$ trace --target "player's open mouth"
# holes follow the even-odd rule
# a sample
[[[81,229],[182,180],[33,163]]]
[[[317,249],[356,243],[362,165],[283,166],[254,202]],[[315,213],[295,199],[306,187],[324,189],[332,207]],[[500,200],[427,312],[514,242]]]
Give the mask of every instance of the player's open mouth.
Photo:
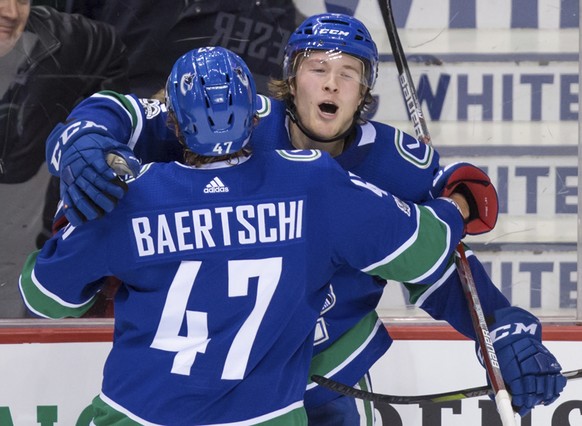
[[[319,108],[321,112],[328,114],[334,114],[337,112],[338,108],[338,106],[331,103],[328,103],[327,102],[319,104]]]

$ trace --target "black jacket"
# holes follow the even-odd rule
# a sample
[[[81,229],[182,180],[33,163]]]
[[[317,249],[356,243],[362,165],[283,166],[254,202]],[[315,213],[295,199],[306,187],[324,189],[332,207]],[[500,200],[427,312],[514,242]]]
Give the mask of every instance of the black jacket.
[[[129,50],[131,92],[143,97],[149,97],[164,87],[168,75],[175,61],[183,54],[193,49],[206,46],[221,46],[229,49],[241,56],[250,68],[260,92],[266,93],[268,77],[280,77],[283,52],[289,36],[296,26],[296,8],[291,0],[133,0],[110,0],[99,2],[100,6],[93,10],[92,16],[113,25]]]
[[[78,101],[98,91],[106,89],[128,92],[126,49],[111,27],[105,23],[93,21],[82,16],[62,13],[45,6],[32,6],[25,31],[34,33],[39,39],[18,71],[17,78],[12,81],[0,104],[0,183],[20,183],[28,180],[36,174],[45,159],[45,139],[56,124],[64,120]]]

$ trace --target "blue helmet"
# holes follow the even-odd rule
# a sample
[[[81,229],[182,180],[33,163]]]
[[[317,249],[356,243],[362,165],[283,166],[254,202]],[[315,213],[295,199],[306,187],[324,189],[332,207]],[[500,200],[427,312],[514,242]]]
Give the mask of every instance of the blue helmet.
[[[253,119],[256,113],[256,90],[253,78],[244,61],[237,55],[223,47],[208,47],[193,50],[180,57],[175,63],[166,84],[166,103],[169,110],[175,115],[179,129],[188,148],[195,153],[206,156],[219,156],[236,152],[243,148],[249,141],[253,126]]]
[[[351,16],[342,14],[327,13],[309,17],[292,33],[286,46],[283,69],[285,80],[294,74],[295,59],[299,53],[311,50],[340,51],[351,55],[363,61],[365,68],[364,83],[371,89],[374,85],[378,71],[378,62],[379,58],[377,48],[368,30],[362,22]]]

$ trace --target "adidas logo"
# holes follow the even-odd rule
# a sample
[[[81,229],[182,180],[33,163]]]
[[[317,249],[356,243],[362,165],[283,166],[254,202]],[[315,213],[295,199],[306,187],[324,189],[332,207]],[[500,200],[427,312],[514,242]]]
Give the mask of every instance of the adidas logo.
[[[229,188],[217,177],[216,177],[210,181],[205,187],[203,192],[206,193],[224,193],[229,192]]]

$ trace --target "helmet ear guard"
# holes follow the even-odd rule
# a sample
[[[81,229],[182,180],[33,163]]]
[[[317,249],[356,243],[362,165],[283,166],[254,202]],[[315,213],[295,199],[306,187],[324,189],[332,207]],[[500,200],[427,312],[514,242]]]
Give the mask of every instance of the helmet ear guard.
[[[175,116],[178,129],[187,147],[195,153],[206,156],[219,156],[237,152],[247,144],[250,138],[256,113],[256,90],[253,78],[245,62],[237,55],[223,47],[208,47],[193,50],[180,57],[174,65],[166,84],[166,104],[171,113]]]
[[[379,56],[376,45],[368,30],[362,22],[348,15],[328,13],[308,17],[291,35],[285,49],[283,72],[284,79],[292,78],[295,72],[296,60],[299,54],[315,50],[329,52],[342,52],[360,59],[364,64],[364,73],[365,85],[371,89],[374,85],[377,77]]]

